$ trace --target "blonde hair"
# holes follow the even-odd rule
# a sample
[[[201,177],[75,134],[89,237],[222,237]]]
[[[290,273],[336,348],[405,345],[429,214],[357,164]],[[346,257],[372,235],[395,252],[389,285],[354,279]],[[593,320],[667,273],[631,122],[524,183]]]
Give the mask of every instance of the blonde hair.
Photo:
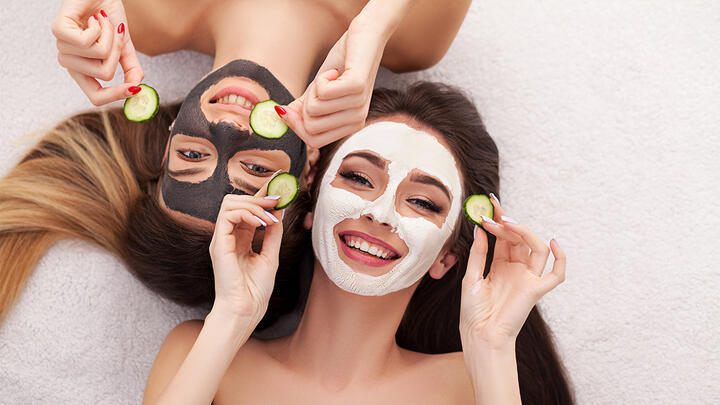
[[[0,182],[0,322],[5,317],[20,294],[34,267],[48,248],[59,239],[77,238],[97,244],[118,256],[125,256],[125,234],[132,207],[145,190],[147,181],[159,174],[159,161],[149,167],[143,164],[157,158],[157,153],[149,153],[153,157],[141,157],[133,162],[127,159],[127,151],[142,152],[149,138],[163,138],[158,126],[167,125],[168,116],[158,124],[148,125],[129,123],[123,118],[119,109],[81,114],[65,120],[48,132]],[[124,139],[119,140],[115,127]],[[152,133],[154,137],[143,136]]]

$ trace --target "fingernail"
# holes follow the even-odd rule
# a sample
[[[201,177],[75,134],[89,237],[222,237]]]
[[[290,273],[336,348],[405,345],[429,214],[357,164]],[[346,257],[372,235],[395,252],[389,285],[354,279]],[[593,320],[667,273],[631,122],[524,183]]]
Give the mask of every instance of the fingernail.
[[[258,217],[254,215],[254,218],[258,220],[263,226],[267,226],[267,223],[263,221],[263,220]]]
[[[559,242],[558,237],[554,234],[552,238],[556,242],[558,246],[560,245]]]
[[[128,90],[133,96],[141,91],[141,87],[137,86],[132,86],[128,88]]]
[[[276,195],[272,195],[264,197],[264,199],[271,200],[276,200],[280,198],[282,196]]]
[[[120,23],[118,26],[117,31],[118,34],[123,34],[125,30],[124,23]]]
[[[493,220],[491,218],[484,216],[480,216],[482,217],[482,221],[483,223],[486,222],[493,225],[497,225],[497,223]]]
[[[93,18],[95,18],[97,22],[98,20],[99,22],[99,19],[96,13],[95,15],[94,13]]]
[[[478,227],[477,225],[478,224],[474,225],[473,234],[473,238],[477,237],[476,236],[477,231]]]
[[[498,205],[500,205],[499,201],[495,195],[491,191],[490,196]]]
[[[272,213],[265,211],[266,215],[273,221],[276,223],[280,222],[279,221]]]
[[[511,217],[503,216],[500,218],[505,222],[507,222],[513,224],[518,224],[518,222],[512,218]]]
[[[281,220],[284,219],[285,210],[284,208],[281,212]]]
[[[282,116],[286,114],[286,110],[282,107],[280,106],[276,106],[274,107],[276,112],[279,116]]]
[[[103,10],[101,8],[100,13],[103,17],[107,18],[107,14],[103,11],[105,10]]]
[[[473,295],[478,293],[482,286],[483,280],[484,279],[481,279],[476,282],[471,291],[471,292]]]

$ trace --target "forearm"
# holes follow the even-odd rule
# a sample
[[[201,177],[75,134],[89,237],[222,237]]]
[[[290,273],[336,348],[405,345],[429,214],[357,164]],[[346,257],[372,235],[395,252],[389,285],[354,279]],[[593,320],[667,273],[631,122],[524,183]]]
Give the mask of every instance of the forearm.
[[[472,380],[476,405],[497,404],[521,404],[515,349],[515,342],[509,343],[503,347],[491,348],[468,339],[463,339],[463,352],[465,363]]]
[[[375,30],[386,43],[418,0],[370,0],[358,15],[353,20],[352,24],[364,27],[362,29]]]
[[[225,316],[212,311],[207,317],[200,333],[193,346],[176,374],[155,403],[160,404],[192,404],[211,403],[226,371],[239,349],[248,339],[255,325]]]

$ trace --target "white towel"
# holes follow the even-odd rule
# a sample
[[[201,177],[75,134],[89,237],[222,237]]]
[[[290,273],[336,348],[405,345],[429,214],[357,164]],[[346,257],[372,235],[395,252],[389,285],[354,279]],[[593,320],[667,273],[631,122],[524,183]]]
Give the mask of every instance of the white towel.
[[[546,241],[556,232],[569,257],[567,281],[540,303],[554,332],[581,404],[720,403],[720,324],[718,249],[720,234],[720,4],[717,0],[475,1],[448,55],[435,67],[423,73],[399,76],[382,71],[378,83],[391,86],[421,78],[458,84],[474,98],[501,153],[502,200],[510,215],[533,228]],[[0,404],[79,403],[135,404],[140,401],[149,367],[166,333],[178,322],[202,315],[159,299],[136,282],[115,258],[80,241],[57,243],[38,266],[14,311],[0,329]],[[48,29],[59,2],[30,0],[3,3],[0,15],[0,134],[4,147],[0,173],[8,171],[28,146],[18,140],[29,132],[49,126],[72,113],[92,107],[70,77],[57,65],[54,39]],[[177,100],[210,69],[211,59],[188,51],[155,58],[141,57],[147,81],[157,88],[163,101]]]

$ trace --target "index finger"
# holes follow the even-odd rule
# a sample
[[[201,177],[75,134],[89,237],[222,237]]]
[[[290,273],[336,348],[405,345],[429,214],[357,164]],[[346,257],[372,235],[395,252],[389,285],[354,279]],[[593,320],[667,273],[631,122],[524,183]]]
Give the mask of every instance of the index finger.
[[[269,184],[272,179],[282,172],[282,168],[281,170],[276,171],[268,180],[254,195],[256,197],[266,197],[267,195],[267,189]]]
[[[469,285],[473,285],[478,281],[483,278],[488,248],[488,241],[487,236],[481,228],[475,226],[474,231],[474,240],[470,250],[465,275],[463,279],[463,284]]]
[[[124,82],[127,84],[140,84],[145,76],[140,63],[133,43],[128,34],[127,42],[123,46],[119,61],[124,73]]]
[[[67,16],[62,16],[60,19],[53,22],[52,29],[53,34],[59,39],[75,46],[86,48],[92,45],[99,38],[101,31],[101,27],[99,21],[92,16],[88,18],[87,28],[82,28],[77,21]]]

